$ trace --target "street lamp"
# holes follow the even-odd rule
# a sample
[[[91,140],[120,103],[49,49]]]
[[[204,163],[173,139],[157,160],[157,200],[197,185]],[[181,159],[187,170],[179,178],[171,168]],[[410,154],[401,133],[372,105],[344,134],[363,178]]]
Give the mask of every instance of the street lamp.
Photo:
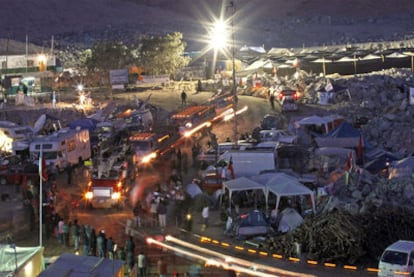
[[[235,56],[234,18],[235,10],[235,5],[233,1],[230,1],[226,8],[231,8],[232,12],[230,20],[230,25],[229,27],[227,21],[217,20],[213,25],[209,32],[209,49],[214,49],[214,55],[213,64],[217,56],[217,51],[223,51],[230,43],[228,43],[229,29],[231,33],[231,48],[232,68],[232,86],[233,106],[234,128],[234,143],[237,148],[238,143],[237,126],[237,86],[236,79]]]

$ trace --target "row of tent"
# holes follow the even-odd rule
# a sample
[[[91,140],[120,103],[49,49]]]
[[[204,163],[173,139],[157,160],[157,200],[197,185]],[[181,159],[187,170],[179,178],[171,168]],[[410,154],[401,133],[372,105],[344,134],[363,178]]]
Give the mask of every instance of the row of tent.
[[[342,47],[343,48],[323,49],[301,49],[297,51],[281,48],[271,48],[268,52],[250,48],[245,51],[241,49],[240,53],[243,57],[243,52],[250,51],[250,60],[253,60],[241,71],[237,74],[243,74],[255,72],[266,72],[268,73],[276,71],[278,75],[286,75],[293,74],[297,68],[309,72],[329,74],[333,73],[337,73],[345,75],[366,73],[395,67],[400,68],[411,68],[413,65],[414,50],[410,48],[402,49],[388,49],[384,50],[366,49],[349,49]]]

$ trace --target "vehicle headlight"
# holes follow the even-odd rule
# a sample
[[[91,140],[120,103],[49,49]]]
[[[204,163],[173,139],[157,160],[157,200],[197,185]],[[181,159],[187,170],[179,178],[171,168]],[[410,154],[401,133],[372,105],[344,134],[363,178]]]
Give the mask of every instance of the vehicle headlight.
[[[93,198],[93,192],[90,191],[85,194],[85,198],[89,200]]]
[[[147,163],[151,161],[151,160],[156,158],[157,154],[154,152],[151,153],[143,157],[142,160],[143,163]]]
[[[120,199],[120,195],[121,197],[120,192],[114,192],[111,197],[113,200],[117,200]]]

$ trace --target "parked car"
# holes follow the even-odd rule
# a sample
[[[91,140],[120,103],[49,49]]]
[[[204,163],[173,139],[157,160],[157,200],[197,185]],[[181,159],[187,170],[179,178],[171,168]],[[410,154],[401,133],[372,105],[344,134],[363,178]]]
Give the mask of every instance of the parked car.
[[[296,144],[298,139],[299,138],[295,135],[290,134],[289,132],[285,130],[272,129],[270,130],[261,130],[259,134],[260,134],[260,142],[271,141],[282,143],[291,144]]]
[[[282,111],[294,111],[298,110],[298,106],[297,102],[299,98],[299,95],[297,91],[286,87],[281,87],[280,89],[276,90],[275,94],[275,98],[279,103],[281,105]]]

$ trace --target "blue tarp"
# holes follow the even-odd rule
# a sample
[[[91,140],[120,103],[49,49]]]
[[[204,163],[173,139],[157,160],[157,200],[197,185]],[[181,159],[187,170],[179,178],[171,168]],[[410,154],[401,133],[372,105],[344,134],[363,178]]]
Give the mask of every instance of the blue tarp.
[[[356,129],[348,122],[344,121],[344,122],[330,132],[325,135],[320,136],[315,138],[316,141],[319,147],[336,147],[353,148],[357,148],[359,145],[359,141],[361,134],[360,130]],[[368,141],[362,137],[363,147],[366,149],[371,147]]]
[[[88,129],[91,134],[94,129],[95,129],[98,122],[97,120],[89,118],[82,118],[74,121],[69,124],[69,128],[71,129],[75,129],[79,127],[81,129]]]

